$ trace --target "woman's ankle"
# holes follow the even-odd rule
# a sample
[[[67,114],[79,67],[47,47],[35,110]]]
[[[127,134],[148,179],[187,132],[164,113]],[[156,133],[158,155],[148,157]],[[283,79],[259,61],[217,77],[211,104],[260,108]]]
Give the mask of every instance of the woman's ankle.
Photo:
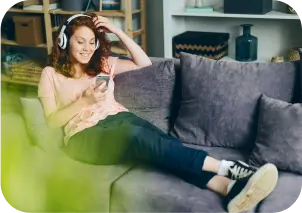
[[[209,189],[223,196],[227,196],[227,195],[229,191],[232,187],[234,184],[232,180],[225,177],[216,175],[208,182],[207,187]]]
[[[218,174],[219,166],[220,168],[221,161],[209,156],[207,156],[204,161],[204,163],[202,169],[204,171],[212,172],[216,174]]]

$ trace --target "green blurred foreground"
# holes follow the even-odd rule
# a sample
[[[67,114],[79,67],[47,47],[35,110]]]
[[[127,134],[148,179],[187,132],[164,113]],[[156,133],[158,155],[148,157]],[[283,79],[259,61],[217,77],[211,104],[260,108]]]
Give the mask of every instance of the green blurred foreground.
[[[15,208],[24,212],[109,212],[110,190],[113,182],[119,178],[124,173],[129,170],[130,166],[97,166],[81,163],[73,160],[65,156],[61,150],[49,152],[45,152],[33,145],[26,131],[26,127],[23,120],[21,110],[19,99],[20,96],[28,96],[28,91],[14,89],[2,84],[1,97],[1,184],[2,192],[7,201]],[[34,97],[34,92],[30,91],[29,94]]]

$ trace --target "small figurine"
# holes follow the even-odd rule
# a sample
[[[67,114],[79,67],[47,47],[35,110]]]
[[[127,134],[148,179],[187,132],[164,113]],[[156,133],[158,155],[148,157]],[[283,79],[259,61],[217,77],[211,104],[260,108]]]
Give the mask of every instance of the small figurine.
[[[204,6],[203,0],[195,0],[195,7],[199,8]]]

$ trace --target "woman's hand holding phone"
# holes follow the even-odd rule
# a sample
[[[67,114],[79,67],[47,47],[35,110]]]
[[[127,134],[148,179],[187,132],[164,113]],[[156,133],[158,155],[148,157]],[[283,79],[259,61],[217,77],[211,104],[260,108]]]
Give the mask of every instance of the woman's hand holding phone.
[[[108,91],[106,87],[106,85],[105,81],[102,83],[97,87],[94,85],[89,86],[83,93],[82,97],[87,104],[90,105],[98,103],[98,102],[106,100],[107,95]]]

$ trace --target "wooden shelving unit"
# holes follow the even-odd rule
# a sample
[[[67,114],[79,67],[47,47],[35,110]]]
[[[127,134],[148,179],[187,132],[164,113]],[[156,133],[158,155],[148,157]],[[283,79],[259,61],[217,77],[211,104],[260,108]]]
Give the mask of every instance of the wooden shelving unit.
[[[132,8],[132,0],[122,0],[125,6],[123,10],[119,11],[102,10],[97,12],[93,11],[94,12],[101,16],[108,17],[116,17],[124,19],[124,30],[127,35],[131,38],[141,37],[139,46],[146,51],[147,47],[146,46],[146,0],[137,0],[140,6],[134,10]],[[45,31],[46,43],[36,46],[27,46],[21,45],[14,41],[3,38],[1,38],[1,45],[21,46],[27,48],[44,48],[47,52],[48,55],[50,55],[52,51],[54,36],[53,38],[53,33],[58,31],[60,27],[53,26],[56,24],[52,22],[52,16],[70,16],[81,13],[85,13],[85,11],[65,11],[61,9],[57,9],[53,10],[49,9],[49,0],[43,0],[43,9],[38,11],[36,10],[27,10],[12,8],[7,11],[9,13],[14,13],[22,15],[29,14],[35,14],[43,16]],[[122,43],[118,41],[113,41],[111,44],[112,48],[112,52],[122,55],[129,55],[129,53]],[[13,80],[9,77],[1,73],[1,81],[4,82],[17,84],[24,85],[35,86],[39,85],[36,83],[29,82],[18,80]],[[140,16],[140,29],[133,29],[133,15]]]
[[[33,86],[37,87],[38,85],[38,83],[24,81],[18,80],[14,80],[4,74],[1,73],[1,82],[3,82],[17,84],[29,86]]]
[[[35,46],[29,46],[21,45],[12,40],[9,40],[5,38],[1,38],[1,44],[7,45],[18,46],[30,47],[43,48],[47,48],[47,45],[46,44],[42,44]]]
[[[31,10],[26,10],[20,9],[12,8],[7,12],[22,13],[36,13],[43,14],[43,11]]]
[[[125,13],[121,11],[101,11],[99,12],[91,11],[101,16],[108,17],[125,17]],[[85,13],[85,11],[72,11],[56,10],[52,10],[48,12],[51,14],[53,14],[60,15],[58,14],[65,15],[71,15]]]

